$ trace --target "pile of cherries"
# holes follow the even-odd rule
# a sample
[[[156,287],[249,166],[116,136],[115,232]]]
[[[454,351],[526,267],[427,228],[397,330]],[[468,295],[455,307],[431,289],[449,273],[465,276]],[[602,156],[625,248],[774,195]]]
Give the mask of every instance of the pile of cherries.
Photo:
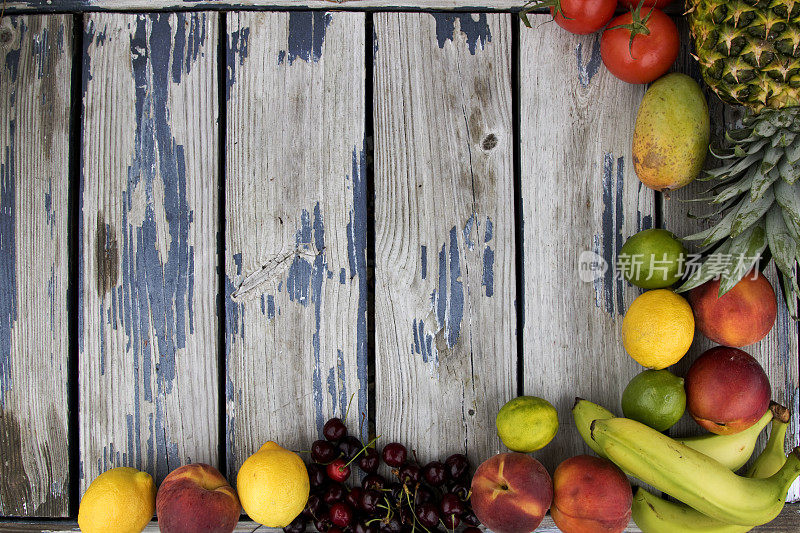
[[[478,521],[469,503],[471,474],[468,459],[462,454],[451,455],[443,462],[435,461],[422,465],[409,457],[406,447],[398,443],[387,444],[381,452],[370,446],[364,446],[358,438],[348,434],[347,428],[340,418],[330,418],[323,427],[324,440],[316,440],[311,447],[312,464],[308,465],[311,493],[304,511],[289,525],[284,528],[285,533],[303,533],[311,522],[319,533],[440,533],[454,530],[462,524],[468,526],[463,533],[480,533]],[[358,487],[356,479],[351,479],[352,486],[345,485],[356,467],[365,474]],[[382,462],[389,467],[391,473],[388,479],[378,472]]]

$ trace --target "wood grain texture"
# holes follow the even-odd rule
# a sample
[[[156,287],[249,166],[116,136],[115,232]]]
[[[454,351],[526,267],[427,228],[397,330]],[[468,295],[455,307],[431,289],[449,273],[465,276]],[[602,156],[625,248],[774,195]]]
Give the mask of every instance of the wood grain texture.
[[[44,533],[57,532],[67,532],[78,533],[79,529],[74,521],[51,522],[5,522],[0,519],[0,530],[6,533],[19,533],[40,532]],[[761,533],[786,533],[800,530],[800,504],[787,504],[779,516],[767,524],[753,528],[750,532]],[[269,528],[250,521],[240,521],[234,529],[234,533],[279,533],[283,530],[273,528]],[[560,531],[555,525],[549,513],[537,529],[535,533],[556,533]],[[157,524],[154,520],[144,529],[144,533],[158,533],[159,529]],[[642,533],[632,520],[624,531],[628,533]]]
[[[653,225],[654,201],[652,191],[642,186],[632,169],[630,154],[635,115],[645,88],[620,82],[601,65],[598,35],[582,36],[570,35],[541,15],[531,20],[535,29],[520,29],[521,190],[524,225],[524,393],[549,399],[558,409],[560,429],[553,443],[535,455],[552,471],[562,460],[589,450],[575,429],[571,409],[576,396],[591,400],[618,412],[621,393],[629,380],[643,369],[628,356],[621,345],[620,327],[625,309],[640,292],[614,275],[613,266],[617,253],[628,236]],[[585,268],[591,263],[611,266],[606,271],[590,271]]]
[[[217,142],[217,14],[196,13],[152,15],[95,14],[87,17],[84,37],[82,171],[79,223],[81,229],[80,302],[80,445],[82,490],[100,473],[115,466],[132,466],[152,473],[158,482],[179,465],[198,461],[217,465],[218,436],[217,379],[217,197],[218,185]]]
[[[515,286],[510,56],[511,16],[490,14],[407,14],[381,13],[375,15],[374,72],[376,279],[376,431],[389,442],[397,440],[418,451],[421,461],[446,458],[451,453],[466,453],[477,463],[500,450],[494,420],[499,408],[516,394]]]
[[[484,10],[500,10],[519,9],[525,4],[524,0],[475,0],[468,2],[453,0],[403,0],[399,2],[388,0],[241,0],[237,1],[225,0],[29,0],[15,1],[7,1],[6,7],[11,12],[40,11],[76,11],[123,10],[196,9],[229,9],[258,7],[263,8],[355,9],[378,8],[391,8],[395,9],[412,8],[458,10],[464,10],[470,8]]]
[[[67,390],[67,241],[70,79],[72,48],[72,18],[63,15],[0,18],[0,516],[67,516],[69,503],[68,487]]]
[[[243,461],[269,439],[293,450],[308,450],[330,416],[344,417],[351,395],[355,396],[347,421],[351,434],[357,434],[362,414],[367,413],[366,250],[366,200],[364,137],[364,14],[356,13],[293,12],[289,13],[232,13],[228,20],[227,94],[226,257],[226,381],[228,472],[236,472]],[[359,435],[366,436],[367,424],[363,424]]]
[[[763,271],[776,291],[778,304],[778,315],[773,329],[762,341],[742,349],[759,361],[769,377],[772,388],[772,399],[790,408],[792,417],[786,436],[786,453],[800,444],[800,396],[798,360],[798,325],[789,316],[781,286],[777,281],[775,265],[771,264]],[[672,193],[670,198],[663,202],[663,226],[682,238],[712,226],[722,217],[718,216],[710,220],[701,220],[687,215],[705,215],[717,209],[706,203],[687,203],[692,199],[705,196],[704,192],[711,186],[711,182],[694,181],[687,186]],[[743,115],[743,109],[725,105],[702,81],[697,63],[689,54],[688,46],[691,41],[687,23],[679,19],[678,25],[681,36],[681,42],[686,48],[680,55],[675,70],[688,74],[698,80],[705,91],[711,115],[712,133],[712,143],[717,144],[723,140],[725,127],[734,127]],[[689,368],[699,355],[716,344],[709,340],[698,330],[691,348],[685,357],[670,370],[684,377]],[[704,431],[687,415],[670,431],[674,434],[700,434]],[[796,481],[788,492],[787,501],[800,501],[800,481]],[[769,428],[760,437],[753,457],[760,453],[769,436]],[[698,251],[697,242],[686,241],[690,254]],[[719,164],[713,157],[707,157],[706,168],[714,168]]]

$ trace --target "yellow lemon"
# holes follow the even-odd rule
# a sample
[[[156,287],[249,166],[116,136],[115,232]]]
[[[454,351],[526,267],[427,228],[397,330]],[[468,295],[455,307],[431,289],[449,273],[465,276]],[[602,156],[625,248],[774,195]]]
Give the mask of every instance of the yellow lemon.
[[[152,477],[148,474],[129,467],[119,467],[106,471],[93,480],[80,502],[78,521],[79,529],[86,533],[140,533],[154,516],[156,489]]]
[[[663,369],[678,362],[688,351],[692,343],[695,325],[691,307],[684,298],[668,289],[659,289],[645,292],[633,301],[624,317],[622,324],[622,336],[624,348],[631,357],[646,368]]]
[[[244,462],[237,475],[237,489],[242,506],[251,519],[267,527],[280,528],[287,526],[304,508],[307,502],[310,490],[309,478],[305,464],[297,454],[283,448],[270,440]]]

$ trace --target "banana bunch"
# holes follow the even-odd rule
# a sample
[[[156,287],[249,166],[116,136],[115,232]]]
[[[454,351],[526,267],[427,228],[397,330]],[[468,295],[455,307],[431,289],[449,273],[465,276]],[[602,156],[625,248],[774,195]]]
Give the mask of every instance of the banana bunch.
[[[730,524],[711,518],[684,504],[665,500],[639,488],[633,498],[632,509],[632,517],[637,525],[646,533],[701,533],[744,533],[750,530],[752,526],[746,526]],[[773,418],[769,442],[746,474],[749,478],[767,478],[779,471],[786,461],[784,449],[784,441],[788,423],[782,419]]]
[[[641,423],[625,418],[604,419],[591,422],[591,436],[609,459],[641,480],[687,504],[709,517],[732,524],[754,526],[766,523],[775,518],[783,508],[787,490],[800,473],[800,447],[795,448],[779,471],[766,479],[755,479],[738,476],[719,462]]]
[[[677,441],[716,460],[732,470],[738,470],[749,460],[755,448],[758,437],[763,429],[772,420],[781,420],[785,423],[788,422],[790,414],[787,408],[775,402],[771,402],[770,407],[756,424],[745,430],[735,434],[727,435],[720,435],[708,433],[698,436],[678,438]],[[601,406],[581,398],[577,398],[572,410],[577,430],[583,439],[592,450],[600,456],[605,457],[599,445],[590,437],[590,423],[597,419],[607,419],[616,418],[613,413]]]
[[[788,488],[800,473],[800,447],[795,449],[787,460],[783,450],[783,442],[789,417],[788,409],[773,402],[767,412],[755,426],[738,434],[724,436],[711,434],[675,440],[636,421],[616,417],[603,407],[581,399],[576,399],[573,414],[578,432],[596,453],[613,461],[626,472],[688,504],[674,503],[659,498],[642,489],[638,490],[633,500],[632,517],[645,533],[710,531],[724,533],[746,532],[756,526],[770,521],[782,511]],[[750,458],[760,431],[772,420],[772,430],[769,443],[745,477],[738,476],[731,471],[739,468]]]

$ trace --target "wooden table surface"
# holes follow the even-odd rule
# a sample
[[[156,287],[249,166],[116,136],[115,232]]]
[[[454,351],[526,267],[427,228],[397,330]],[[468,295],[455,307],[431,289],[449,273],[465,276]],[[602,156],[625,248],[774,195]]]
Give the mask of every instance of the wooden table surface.
[[[576,395],[619,409],[619,394],[640,368],[622,349],[619,330],[623,313],[639,291],[608,272],[583,282],[578,267],[594,253],[611,264],[625,239],[643,228],[664,227],[684,236],[700,227],[685,203],[703,188],[696,183],[666,198],[640,185],[629,163],[634,119],[645,88],[620,82],[601,66],[598,35],[573,36],[536,14],[527,30],[512,12],[521,2],[481,2],[480,12],[357,11],[390,3],[364,0],[344,11],[279,11],[288,1],[237,3],[251,9],[231,12],[226,2],[188,3],[179,7],[210,11],[168,11],[175,1],[10,1],[0,23],[0,517],[75,518],[80,496],[94,477],[113,466],[129,465],[152,473],[158,481],[180,464],[206,461],[233,479],[240,464],[266,440],[306,451],[328,417],[343,415],[353,397],[347,423],[363,438],[405,442],[425,461],[462,451],[475,463],[503,450],[493,420],[503,403],[521,393],[545,397],[558,408],[561,427],[555,441],[536,455],[551,471],[562,459],[588,451],[573,426],[570,409]],[[775,400],[794,409],[787,442],[799,445],[798,328],[781,305],[776,326],[764,340],[748,349],[770,374]],[[677,18],[686,45],[674,69],[697,76],[685,23]],[[715,132],[738,115],[709,94]],[[681,373],[710,343],[698,333],[691,351],[674,371]],[[414,1],[399,7],[448,9],[458,2]],[[167,11],[146,13],[106,11],[147,9],[148,5]],[[341,7],[309,0],[300,7]],[[675,431],[698,431],[685,419]],[[794,505],[784,513],[800,525]],[[788,498],[800,499],[797,483]]]

